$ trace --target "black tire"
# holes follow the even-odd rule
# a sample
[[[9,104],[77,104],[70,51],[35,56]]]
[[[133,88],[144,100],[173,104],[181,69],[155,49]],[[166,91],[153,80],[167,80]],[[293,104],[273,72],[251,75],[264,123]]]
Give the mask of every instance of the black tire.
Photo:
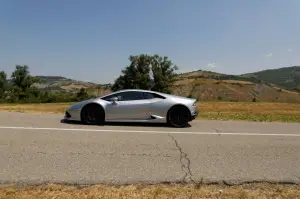
[[[190,112],[186,107],[178,105],[171,108],[168,113],[168,124],[174,127],[181,128],[186,127],[188,124],[190,120],[191,116]]]
[[[100,125],[104,124],[105,118],[105,113],[103,109],[100,105],[94,104],[89,104],[84,107],[83,108],[81,112],[81,121],[85,124],[96,125]]]

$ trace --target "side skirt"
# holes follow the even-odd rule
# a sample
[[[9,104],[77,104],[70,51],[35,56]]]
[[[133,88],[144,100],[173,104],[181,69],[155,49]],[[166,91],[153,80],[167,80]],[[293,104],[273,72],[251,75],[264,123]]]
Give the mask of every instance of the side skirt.
[[[113,119],[107,120],[106,118],[106,122],[133,122],[150,123],[166,123],[166,119],[165,117],[161,117],[156,115],[151,115],[150,118],[144,119]]]

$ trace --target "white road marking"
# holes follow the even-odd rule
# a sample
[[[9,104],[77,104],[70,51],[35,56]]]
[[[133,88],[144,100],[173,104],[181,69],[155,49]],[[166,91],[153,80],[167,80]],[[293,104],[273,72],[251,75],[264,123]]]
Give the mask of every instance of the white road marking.
[[[131,133],[141,133],[162,134],[182,134],[203,135],[229,135],[250,136],[274,136],[295,137],[300,137],[300,134],[277,134],[257,133],[249,133],[235,132],[237,133],[229,132],[225,133],[219,132],[202,132],[182,131],[154,131],[133,130],[120,130],[114,129],[116,130],[110,129],[85,129],[65,128],[50,128],[30,127],[20,127],[4,126],[0,126],[0,129],[5,129],[26,130],[38,130],[59,131],[75,131],[96,132],[110,132]]]

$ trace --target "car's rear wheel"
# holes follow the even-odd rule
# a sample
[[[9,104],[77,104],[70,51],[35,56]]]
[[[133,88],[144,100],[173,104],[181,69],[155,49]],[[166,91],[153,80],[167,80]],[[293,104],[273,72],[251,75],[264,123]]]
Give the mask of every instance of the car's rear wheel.
[[[96,125],[103,124],[105,119],[105,114],[103,109],[100,105],[94,104],[89,104],[84,107],[83,108],[81,112],[81,119],[83,123],[87,124]]]
[[[189,121],[190,121],[190,116],[191,118],[190,112],[186,107],[178,105],[171,108],[168,114],[168,122],[171,126],[179,128],[185,127],[187,126]]]

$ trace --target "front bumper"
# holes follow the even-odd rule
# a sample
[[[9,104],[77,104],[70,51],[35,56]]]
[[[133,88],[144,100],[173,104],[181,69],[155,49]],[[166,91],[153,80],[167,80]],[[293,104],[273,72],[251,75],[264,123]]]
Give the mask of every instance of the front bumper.
[[[195,111],[191,114],[191,121],[195,119],[198,115],[198,113],[199,112]]]
[[[64,117],[64,119],[68,119],[67,120],[71,118],[71,116],[69,112],[67,111],[66,110]]]

